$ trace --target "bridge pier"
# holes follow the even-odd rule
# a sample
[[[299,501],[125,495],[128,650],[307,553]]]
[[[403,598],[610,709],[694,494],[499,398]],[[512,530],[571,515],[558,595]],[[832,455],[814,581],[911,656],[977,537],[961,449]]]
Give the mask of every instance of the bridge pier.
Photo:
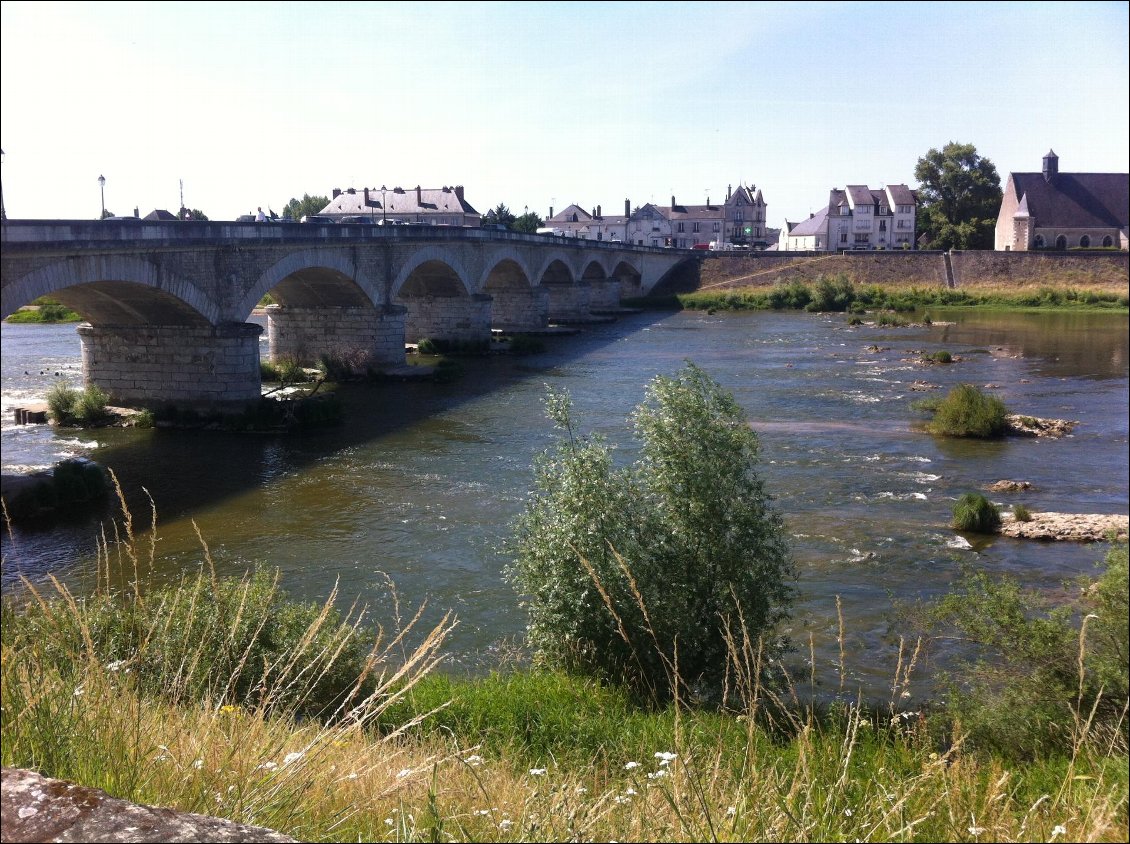
[[[364,307],[297,307],[275,304],[267,307],[270,360],[275,363],[285,358],[292,358],[304,364],[315,365],[323,355],[344,361],[359,371],[384,366],[400,366],[404,364],[405,325],[407,310],[404,306],[387,305],[380,308]]]
[[[490,295],[494,298],[491,307],[491,324],[493,328],[509,331],[527,331],[545,328],[548,324],[549,294],[545,288],[532,288],[528,287],[492,289]]]
[[[591,309],[592,288],[590,282],[580,281],[573,284],[546,284],[545,288],[549,294],[549,306],[548,315],[550,321],[583,320],[589,318]]]
[[[491,313],[492,297],[485,294],[474,294],[470,296],[446,296],[426,295],[403,298],[408,310],[404,336],[407,342],[416,343],[425,338],[460,343],[489,343],[491,336]]]
[[[92,325],[85,323],[76,328],[81,344],[84,383],[99,387],[108,393],[112,403],[156,409],[169,404],[206,411],[236,411],[259,400],[261,392],[259,364],[259,337],[263,328],[253,323],[224,323],[220,325]]]
[[[590,310],[612,310],[618,308],[620,304],[620,281],[612,276],[602,279],[589,281],[591,292],[589,306]]]

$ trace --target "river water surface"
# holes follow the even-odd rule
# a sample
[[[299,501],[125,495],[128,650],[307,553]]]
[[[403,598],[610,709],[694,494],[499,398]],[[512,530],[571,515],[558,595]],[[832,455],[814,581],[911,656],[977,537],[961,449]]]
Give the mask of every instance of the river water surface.
[[[826,688],[838,684],[837,595],[842,602],[849,683],[879,698],[889,686],[903,629],[893,613],[894,602],[931,598],[947,590],[965,562],[1054,594],[1079,573],[1093,573],[1107,546],[959,537],[947,526],[955,498],[1001,478],[1028,480],[1032,490],[994,500],[1038,510],[1096,513],[1128,512],[1128,340],[1126,315],[982,313],[931,309],[934,325],[908,328],[849,327],[844,316],[762,312],[743,314],[641,313],[548,341],[545,353],[523,358],[499,356],[461,361],[467,375],[452,384],[394,383],[344,388],[347,424],[328,431],[293,437],[108,429],[75,432],[12,424],[11,406],[43,395],[56,379],[80,383],[80,346],[73,326],[3,325],[3,466],[50,465],[67,455],[86,455],[116,472],[138,524],[149,525],[148,492],[159,516],[156,579],[173,578],[202,564],[198,527],[221,573],[241,573],[257,562],[280,568],[285,589],[303,599],[322,600],[338,582],[343,601],[361,600],[387,625],[392,617],[387,581],[394,582],[405,612],[426,599],[428,620],[452,609],[461,622],[449,642],[454,664],[483,671],[522,634],[524,619],[517,597],[505,580],[503,542],[531,487],[533,456],[550,445],[554,433],[542,409],[547,384],[571,392],[580,428],[605,434],[625,462],[635,455],[626,420],[655,374],[673,374],[690,359],[734,394],[761,438],[763,476],[786,520],[800,574],[800,598],[791,628],[794,639],[815,642],[818,677]],[[1015,413],[1079,420],[1073,436],[1058,440],[1016,439],[986,442],[934,438],[920,430],[924,417],[909,404],[960,383],[987,387]],[[2,538],[4,592],[53,574],[80,588],[90,583],[101,514],[48,529],[16,529]],[[921,355],[942,349],[960,358],[950,365],[924,365]],[[932,392],[913,389],[916,381],[937,386]]]

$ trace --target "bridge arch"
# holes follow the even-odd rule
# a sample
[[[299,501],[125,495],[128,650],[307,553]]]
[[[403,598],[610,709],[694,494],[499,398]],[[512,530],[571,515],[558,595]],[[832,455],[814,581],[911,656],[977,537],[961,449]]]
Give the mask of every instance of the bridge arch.
[[[534,285],[528,265],[513,252],[493,256],[494,260],[486,266],[478,288],[491,298],[491,326],[495,329],[514,332],[538,330],[548,325],[548,295],[545,289]]]
[[[375,285],[358,266],[354,256],[345,250],[308,249],[289,254],[265,270],[243,296],[235,310],[245,320],[268,292],[276,291],[274,297],[282,304],[300,307],[381,307],[385,301],[379,285]]]
[[[2,310],[4,318],[41,296],[51,296],[81,315],[92,324],[139,325],[153,324],[176,325],[217,325],[220,321],[220,307],[193,284],[162,267],[141,258],[129,255],[89,255],[69,257],[39,268],[3,288]]]
[[[468,281],[471,277],[457,256],[433,247],[418,250],[401,268],[390,291],[391,301],[406,308],[404,335],[407,342],[417,342],[427,339],[458,345],[490,345],[491,296],[471,292]]]
[[[632,262],[625,260],[620,260],[613,269],[610,275],[619,282],[619,298],[630,298],[640,296],[641,290],[643,273],[639,267],[635,266]]]

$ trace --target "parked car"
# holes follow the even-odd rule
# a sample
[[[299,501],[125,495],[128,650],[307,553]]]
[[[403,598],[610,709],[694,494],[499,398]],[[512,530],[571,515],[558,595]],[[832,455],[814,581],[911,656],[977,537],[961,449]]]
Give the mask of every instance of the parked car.
[[[131,215],[129,216],[110,216],[102,219],[108,222],[117,222],[140,223],[143,221],[139,218]]]
[[[373,218],[369,216],[349,216],[341,219],[340,224],[358,225],[373,226],[377,225],[377,221]]]
[[[304,215],[299,222],[306,223],[333,224],[335,221],[330,217],[319,215]]]

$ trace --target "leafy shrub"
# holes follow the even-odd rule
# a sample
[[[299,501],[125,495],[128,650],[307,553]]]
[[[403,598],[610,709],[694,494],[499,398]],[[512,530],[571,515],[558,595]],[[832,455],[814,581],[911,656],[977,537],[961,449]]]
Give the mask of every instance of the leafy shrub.
[[[79,392],[62,381],[58,381],[48,393],[47,400],[50,418],[59,426],[87,426],[101,424],[111,416],[107,408],[109,398],[108,394],[96,385],[89,385]]]
[[[963,660],[956,677],[951,677],[950,716],[960,723],[971,745],[992,749],[1009,757],[1034,758],[1075,750],[1088,743],[1125,750],[1127,742],[1128,662],[1128,595],[1126,543],[1119,543],[1106,554],[1099,579],[1086,578],[1063,594],[1079,596],[1071,604],[1053,607],[1043,593],[1025,590],[1012,578],[995,578],[981,571],[965,570],[956,590],[931,608],[930,621],[943,637],[956,636],[976,648]]]
[[[792,281],[786,284],[775,286],[768,294],[767,298],[771,308],[776,310],[787,309],[804,309],[812,299],[811,292],[807,286],[799,281]]]
[[[1007,430],[1007,409],[1000,399],[994,396],[987,396],[971,384],[964,384],[954,387],[940,403],[929,428],[932,433],[949,436],[981,438],[1001,437]]]
[[[980,493],[964,493],[954,505],[952,524],[953,528],[959,531],[977,533],[993,533],[999,528],[1001,521],[999,509]]]
[[[782,521],[771,505],[757,470],[759,442],[736,401],[700,369],[689,362],[675,378],[659,376],[648,386],[646,400],[633,413],[634,434],[641,443],[641,455],[632,467],[613,469],[611,448],[599,435],[580,436],[575,428],[568,395],[550,391],[546,412],[565,435],[535,463],[536,489],[516,523],[510,549],[514,561],[506,575],[527,600],[529,640],[538,663],[623,683],[653,700],[667,700],[680,688],[711,698],[721,697],[727,669],[727,634],[769,638],[792,604],[795,570],[787,549]],[[766,641],[766,656],[781,652],[782,641]]]
[[[924,359],[931,362],[947,364],[952,362],[953,358],[951,353],[945,350],[941,350],[924,356]]]
[[[1018,503],[1013,505],[1013,515],[1016,521],[1021,522],[1030,522],[1032,519],[1032,513],[1025,505]]]
[[[854,286],[848,276],[840,275],[833,278],[822,276],[818,278],[815,291],[810,302],[806,306],[806,310],[818,312],[843,312],[848,310],[853,303],[855,298]]]
[[[876,324],[881,327],[903,327],[907,324],[905,320],[896,315],[888,313],[882,313],[877,317]]]

